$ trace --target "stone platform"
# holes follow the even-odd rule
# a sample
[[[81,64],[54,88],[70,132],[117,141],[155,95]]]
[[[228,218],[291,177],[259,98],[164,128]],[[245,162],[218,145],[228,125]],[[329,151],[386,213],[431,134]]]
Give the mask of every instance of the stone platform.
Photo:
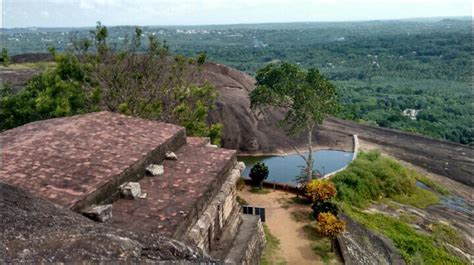
[[[111,189],[107,185],[122,182],[128,179],[135,179],[139,174],[144,172],[141,166],[150,161],[162,160],[167,150],[185,143],[185,128],[169,124],[135,118],[109,112],[98,112],[89,114],[41,121],[32,123],[1,133],[0,137],[2,153],[2,157],[0,173],[0,181],[7,183],[49,200],[59,205],[69,208],[83,208],[86,204],[90,204],[100,201],[110,194],[105,189]]]
[[[111,224],[123,229],[154,233],[158,233],[175,238],[181,238],[189,226],[198,219],[207,205],[219,190],[236,161],[236,152],[232,150],[186,145],[175,152],[179,160],[163,160],[164,174],[159,176],[146,176],[139,181],[142,191],[147,194],[147,198],[135,200],[120,199],[113,204],[113,216]]]

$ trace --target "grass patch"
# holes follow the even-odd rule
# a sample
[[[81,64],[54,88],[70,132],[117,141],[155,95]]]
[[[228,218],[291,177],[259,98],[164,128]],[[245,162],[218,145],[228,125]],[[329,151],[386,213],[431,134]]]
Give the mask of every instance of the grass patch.
[[[439,202],[440,198],[434,193],[428,190],[417,187],[413,193],[408,195],[398,195],[392,196],[393,200],[402,204],[409,205],[422,209],[423,209],[431,205],[437,204]]]
[[[402,213],[399,215],[399,219],[403,222],[411,224],[415,223],[417,219],[417,216],[413,214],[407,213]]]
[[[443,195],[449,195],[449,190],[441,186],[441,185],[425,176],[421,175],[417,175],[416,178],[418,181],[422,183],[439,193]]]
[[[307,209],[302,209],[298,208],[294,210],[293,210],[290,212],[293,219],[297,222],[308,222],[314,220],[313,216],[312,215],[312,211]]]
[[[465,240],[464,239],[463,235],[457,230],[449,225],[437,222],[431,225],[431,229],[432,229],[435,240],[441,243],[448,243],[461,249],[467,253],[471,251],[469,246]]]
[[[335,175],[332,180],[337,188],[337,200],[347,203],[360,208],[365,208],[372,202],[380,200],[385,198],[389,198],[400,203],[410,205],[421,208],[425,208],[430,205],[437,203],[440,199],[437,195],[430,191],[422,189],[416,186],[416,181],[421,180],[429,184],[430,187],[435,187],[439,190],[443,190],[436,183],[421,175],[417,172],[402,165],[396,161],[387,157],[383,156],[377,151],[371,151],[367,152],[361,152],[357,159],[351,163],[347,169]]]
[[[292,201],[284,197],[281,197],[277,199],[277,201],[280,205],[281,208],[285,209],[289,209],[293,203],[292,202]]]
[[[264,232],[265,233],[266,245],[262,256],[260,262],[260,264],[265,265],[282,264],[280,265],[286,264],[286,262],[283,257],[279,256],[280,250],[280,240],[272,234],[271,233],[267,225],[263,224]]]
[[[244,189],[245,187],[245,179],[242,177],[241,177],[237,180],[236,185],[236,189],[240,191]]]
[[[33,63],[19,63],[11,64],[6,67],[4,66],[0,66],[0,69],[5,70],[28,70],[39,69],[41,70],[52,69],[56,66],[56,62],[37,62]]]
[[[241,205],[248,205],[249,203],[244,199],[239,196],[236,196],[236,201]]]
[[[359,211],[355,209],[351,209],[347,206],[343,209],[348,215],[356,220],[370,229],[380,232],[389,238],[399,250],[405,260],[409,263],[436,264],[470,264],[466,261],[455,256],[446,251],[434,235],[426,235],[418,232],[408,224],[398,219],[381,214],[370,214]]]
[[[331,243],[330,238],[322,237],[317,230],[313,225],[308,224],[303,227],[304,232],[307,238],[313,241],[311,248],[315,254],[321,257],[322,261],[326,264],[340,264],[342,263],[340,259],[335,252],[331,252]]]
[[[255,194],[267,194],[271,192],[271,190],[263,188],[259,189],[261,188],[255,187],[251,187],[251,192]]]
[[[410,225],[416,221],[416,216],[408,214],[402,214],[397,218],[378,213],[373,214],[360,211],[375,201],[386,202],[393,200],[391,208],[398,208],[395,202],[420,208],[425,208],[439,202],[439,196],[436,192],[447,195],[447,190],[441,187],[437,183],[389,158],[381,155],[376,151],[361,152],[357,159],[345,170],[339,173],[332,179],[337,189],[337,200],[339,205],[346,214],[369,229],[376,231],[388,237],[399,250],[406,262],[410,264],[470,264],[465,260],[446,251],[444,244],[449,243],[461,248],[463,242],[462,237],[451,228],[439,225],[433,225],[433,233],[429,235],[419,232]],[[430,187],[433,191],[421,188],[416,185],[417,180]]]
[[[295,196],[291,198],[291,201],[296,204],[303,205],[311,205],[312,203],[311,201],[306,198],[299,196]]]

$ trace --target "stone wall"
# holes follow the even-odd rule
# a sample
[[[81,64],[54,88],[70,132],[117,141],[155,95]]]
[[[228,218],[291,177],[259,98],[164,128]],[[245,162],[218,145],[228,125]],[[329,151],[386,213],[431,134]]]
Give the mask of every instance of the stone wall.
[[[247,215],[242,215],[243,221],[238,235],[233,243],[233,245],[225,260],[225,264],[252,265],[256,265],[260,264],[260,259],[262,255],[266,242],[263,227],[259,216]]]
[[[238,214],[240,207],[236,200],[236,196],[237,192],[236,187],[236,183],[245,167],[244,163],[237,163],[237,165],[230,171],[226,180],[222,186],[221,189],[213,199],[204,212],[190,229],[186,236],[186,241],[190,242],[209,253],[213,248],[214,243],[218,240],[224,228],[228,226],[233,226],[229,228],[236,231],[240,223],[238,219],[241,216]]]

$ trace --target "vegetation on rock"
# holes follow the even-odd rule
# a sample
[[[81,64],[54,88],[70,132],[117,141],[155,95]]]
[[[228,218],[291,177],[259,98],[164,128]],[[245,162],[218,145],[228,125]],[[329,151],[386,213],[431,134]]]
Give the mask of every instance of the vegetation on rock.
[[[389,158],[383,156],[377,151],[370,151],[368,152],[360,152],[356,160],[351,163],[347,169],[335,175],[332,180],[337,189],[337,200],[359,207],[365,207],[371,202],[384,198],[388,198],[415,206],[420,206],[425,207],[431,204],[437,203],[440,198],[430,191],[424,191],[416,185],[417,178],[422,178],[419,173],[405,167],[399,163]],[[416,196],[418,192],[422,192],[424,196]],[[426,197],[430,199],[425,201]]]
[[[314,177],[313,164],[314,166],[313,151],[313,131],[316,125],[321,123],[327,115],[335,114],[338,108],[338,104],[336,90],[335,86],[315,68],[305,70],[295,64],[285,63],[280,64],[270,64],[263,68],[257,71],[256,80],[256,87],[250,94],[251,108],[258,110],[260,114],[265,109],[271,107],[276,107],[285,111],[285,117],[280,121],[280,125],[286,129],[291,136],[305,131],[308,135],[308,152],[307,156],[303,155],[295,148],[306,163],[304,176],[307,182]]]
[[[364,209],[374,202],[382,202],[391,207],[390,200],[420,208],[424,208],[439,202],[439,195],[430,190],[420,188],[416,184],[416,180],[422,180],[424,184],[429,184],[432,189],[446,195],[446,191],[433,181],[387,157],[382,156],[377,150],[368,152],[360,152],[356,160],[352,162],[347,169],[337,174],[332,178],[337,190],[336,200],[339,207],[350,217],[370,229],[381,233],[389,238],[400,252],[407,263],[412,264],[466,264],[465,260],[453,254],[446,248],[444,244],[449,243],[463,249],[464,243],[462,237],[455,229],[437,224],[432,225],[432,231],[428,233],[417,231],[412,224],[417,217],[404,213],[397,218],[384,213],[370,213]]]
[[[72,49],[64,53],[57,53],[54,47],[50,49],[57,64],[53,70],[44,72],[30,80],[25,89],[16,94],[10,93],[2,94],[1,102],[3,106],[0,118],[5,121],[2,125],[3,130],[15,127],[31,121],[71,115],[104,109],[115,112],[182,125],[187,129],[187,134],[193,136],[209,136],[214,144],[219,144],[222,128],[220,124],[207,124],[208,111],[213,108],[217,97],[217,90],[209,84],[195,80],[196,74],[207,57],[201,53],[195,61],[178,55],[171,59],[166,43],[161,43],[152,35],[148,36],[148,48],[145,53],[137,53],[137,49],[142,45],[143,30],[137,27],[127,47],[115,52],[107,43],[108,29],[98,22],[96,29],[92,31],[90,38],[76,39]]]

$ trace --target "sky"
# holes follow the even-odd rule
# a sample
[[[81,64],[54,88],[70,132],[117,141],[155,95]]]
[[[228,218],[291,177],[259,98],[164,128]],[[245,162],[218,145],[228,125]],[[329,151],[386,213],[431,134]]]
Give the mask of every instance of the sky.
[[[454,16],[472,16],[472,0],[0,0],[2,17],[0,27],[10,28],[15,27],[85,27],[94,26],[97,20],[108,26],[121,25],[189,25],[288,22],[333,21],[349,21]]]

